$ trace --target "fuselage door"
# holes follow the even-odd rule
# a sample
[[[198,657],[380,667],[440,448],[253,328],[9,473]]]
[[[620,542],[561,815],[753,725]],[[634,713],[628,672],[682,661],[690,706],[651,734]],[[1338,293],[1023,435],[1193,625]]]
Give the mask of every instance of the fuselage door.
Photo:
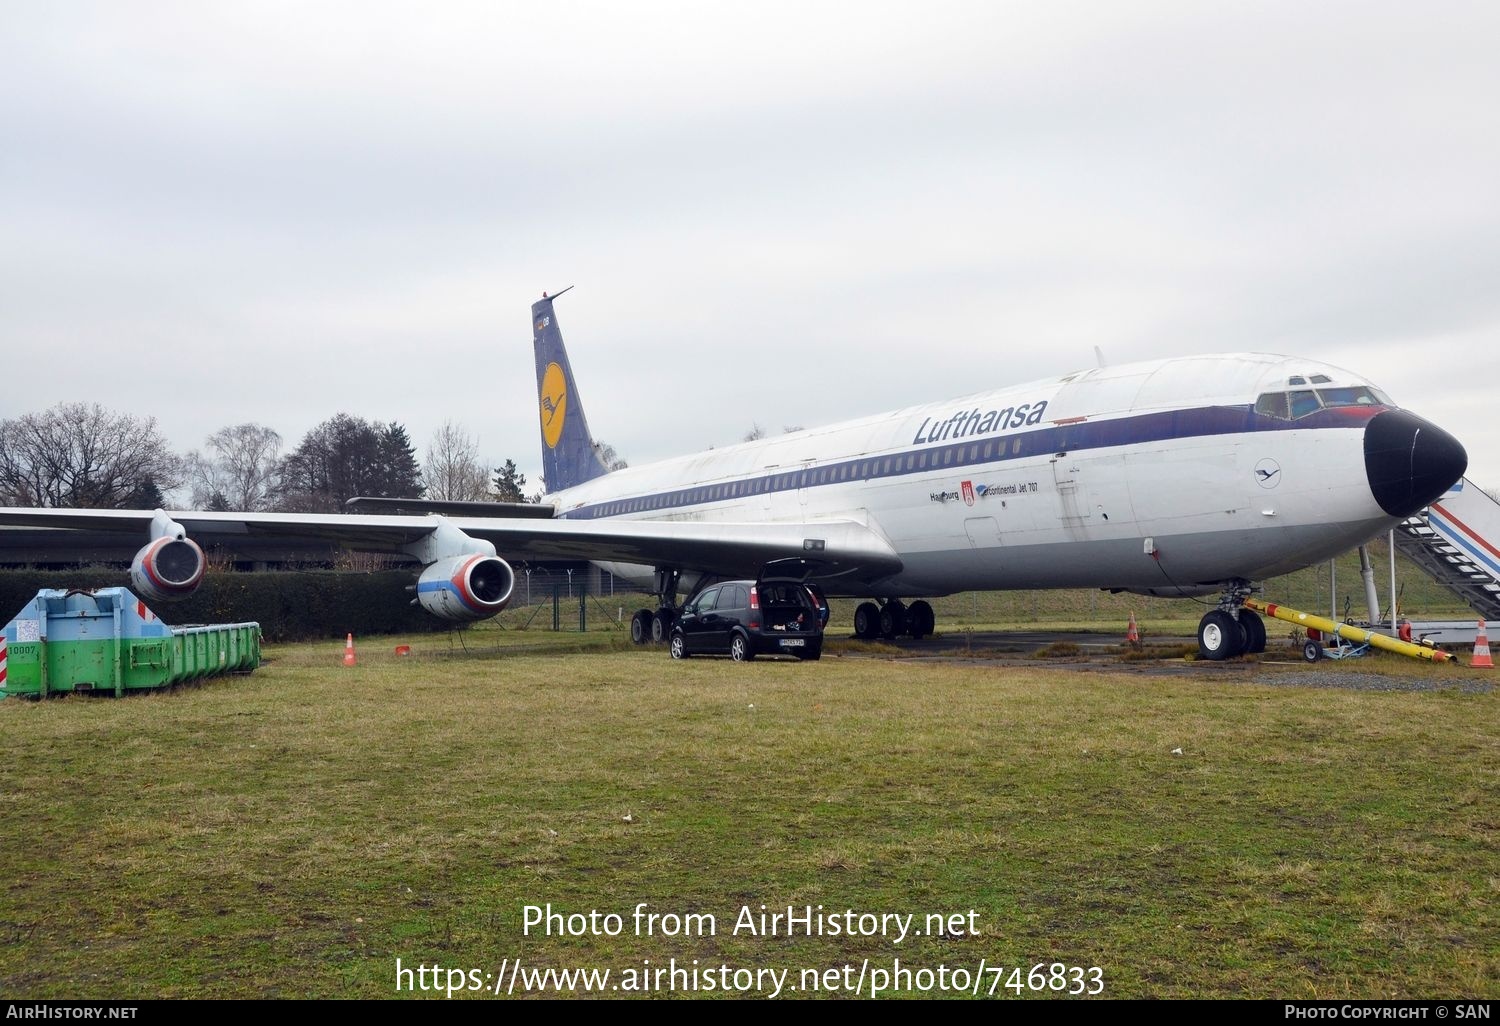
[[[985,572],[993,573],[1000,567],[1002,560],[1002,537],[996,517],[973,517],[965,519],[964,526],[971,548],[971,557],[973,565]]]
[[[971,546],[974,550],[983,551],[994,549],[1002,546],[1002,538],[997,520],[993,517],[975,517],[964,520],[967,535]]]
[[[1071,536],[1082,537],[1093,511],[1083,480],[1082,469],[1083,461],[1066,453],[1062,453],[1053,457],[1051,461],[1054,477],[1054,483],[1059,502],[1058,515]]]

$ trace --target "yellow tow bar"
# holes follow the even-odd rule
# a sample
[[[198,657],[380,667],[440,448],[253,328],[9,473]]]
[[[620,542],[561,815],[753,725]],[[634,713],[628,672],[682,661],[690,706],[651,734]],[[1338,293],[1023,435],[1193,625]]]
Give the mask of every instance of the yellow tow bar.
[[[1275,604],[1266,603],[1248,597],[1243,604],[1245,608],[1306,628],[1313,628],[1327,635],[1349,641],[1367,644],[1380,649],[1413,658],[1441,663],[1457,659],[1453,654],[1428,646],[1398,640],[1379,633]]]

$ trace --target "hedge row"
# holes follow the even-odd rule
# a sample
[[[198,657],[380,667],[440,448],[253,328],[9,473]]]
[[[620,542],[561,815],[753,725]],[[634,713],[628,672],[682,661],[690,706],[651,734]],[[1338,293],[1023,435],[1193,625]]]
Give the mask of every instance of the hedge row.
[[[341,637],[348,633],[363,635],[442,631],[455,627],[411,605],[412,593],[405,589],[416,579],[410,571],[386,571],[366,573],[326,571],[267,572],[233,572],[211,570],[195,593],[184,600],[148,604],[164,622],[174,625],[259,621],[266,641],[279,642]],[[0,624],[7,622],[42,588],[130,587],[128,574],[108,567],[64,571],[0,570]]]

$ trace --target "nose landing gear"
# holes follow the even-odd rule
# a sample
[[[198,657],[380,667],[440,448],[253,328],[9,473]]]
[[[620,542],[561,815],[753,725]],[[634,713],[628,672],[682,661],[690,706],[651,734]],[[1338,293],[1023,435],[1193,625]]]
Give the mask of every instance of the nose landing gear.
[[[1259,615],[1242,605],[1252,590],[1249,581],[1237,580],[1230,583],[1216,608],[1203,616],[1198,627],[1200,658],[1219,662],[1247,653],[1257,653],[1265,651],[1267,635],[1264,622]]]

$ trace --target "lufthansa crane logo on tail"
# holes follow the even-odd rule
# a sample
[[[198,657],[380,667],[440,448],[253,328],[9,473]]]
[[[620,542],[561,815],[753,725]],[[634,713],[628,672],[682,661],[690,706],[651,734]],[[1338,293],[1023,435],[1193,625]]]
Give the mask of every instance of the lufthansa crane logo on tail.
[[[544,442],[550,448],[555,448],[560,440],[566,416],[566,407],[567,397],[565,377],[561,368],[556,362],[548,364],[544,372],[540,396],[540,419]]]

